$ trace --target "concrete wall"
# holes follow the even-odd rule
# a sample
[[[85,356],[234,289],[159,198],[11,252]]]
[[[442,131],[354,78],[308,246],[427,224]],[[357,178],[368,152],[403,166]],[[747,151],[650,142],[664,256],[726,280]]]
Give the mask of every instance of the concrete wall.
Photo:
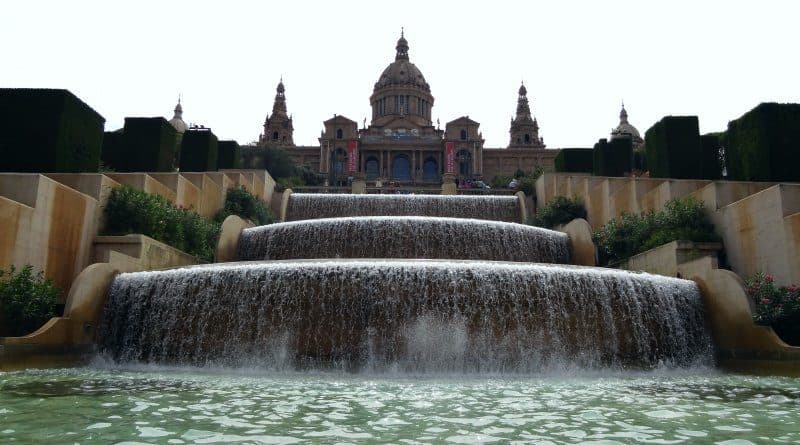
[[[12,264],[19,268],[29,263],[50,278],[64,291],[68,290],[74,278],[93,261],[107,261],[99,259],[94,251],[95,236],[104,228],[104,210],[112,189],[122,184],[162,196],[176,205],[193,208],[204,216],[212,217],[223,205],[227,188],[241,185],[270,204],[275,182],[266,171],[232,170],[223,172],[193,173],[144,173],[20,174],[6,173],[0,174],[0,268],[6,268]],[[165,260],[147,259],[150,253],[162,251],[163,244],[154,242],[138,242],[145,251],[141,263],[143,268],[158,268],[190,264],[188,259],[169,254],[163,254]],[[101,255],[109,261],[114,258],[130,262],[124,257],[139,258],[126,253],[131,246],[125,243],[116,243],[117,250],[108,247],[108,253]],[[111,246],[108,242],[100,241],[101,246]]]
[[[121,236],[99,236],[94,239],[92,263],[108,263],[123,271],[153,270],[166,268],[197,264],[196,259],[188,254],[151,238],[140,234],[132,234]]]
[[[636,255],[619,265],[621,269],[637,271],[644,271],[655,274],[677,277],[679,272],[679,265],[689,262],[708,256],[710,268],[718,268],[718,254],[722,249],[722,245],[718,243],[696,243],[688,241],[678,240],[649,250]]]
[[[19,269],[29,263],[37,271],[42,271],[61,289],[65,291],[69,289],[73,278],[90,263],[91,244],[97,229],[97,220],[96,216],[97,200],[42,175],[36,174],[5,174],[0,174],[0,267],[5,268],[12,264]],[[66,296],[61,295],[61,304]]]
[[[563,173],[545,173],[536,182],[537,204],[540,208],[557,195],[577,196],[585,202],[588,215],[587,219],[594,230],[624,212],[661,211],[669,200],[680,197],[693,196],[703,201],[708,216],[723,239],[727,260],[734,272],[745,278],[759,271],[773,274],[780,285],[800,282],[800,184],[721,181],[595,177]]]

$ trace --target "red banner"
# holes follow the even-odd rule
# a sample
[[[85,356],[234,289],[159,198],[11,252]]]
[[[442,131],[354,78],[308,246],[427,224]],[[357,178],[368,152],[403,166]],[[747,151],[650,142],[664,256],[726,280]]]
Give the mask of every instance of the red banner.
[[[455,173],[455,149],[454,142],[446,142],[445,147],[445,164],[446,168],[445,173],[449,173],[451,174]]]
[[[358,165],[357,160],[358,156],[357,149],[358,141],[354,140],[350,140],[348,143],[348,172],[353,175],[357,170]]]

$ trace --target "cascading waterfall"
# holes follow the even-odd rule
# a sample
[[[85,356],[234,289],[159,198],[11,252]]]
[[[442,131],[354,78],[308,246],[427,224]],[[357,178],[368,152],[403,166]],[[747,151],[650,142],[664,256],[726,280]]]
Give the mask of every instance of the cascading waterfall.
[[[464,259],[550,263],[569,263],[568,237],[563,233],[520,224],[481,220],[433,217],[381,217],[356,217],[321,219],[275,224],[247,229],[242,232],[239,243],[238,255],[241,260],[273,260],[327,258],[393,258]]]
[[[698,287],[691,281],[606,269],[504,262],[417,260],[319,260],[238,263],[119,275],[112,284],[98,338],[101,351],[119,362],[138,361],[165,364],[240,366],[287,369],[332,366],[352,370],[362,369],[444,373],[479,372],[537,372],[564,368],[653,367],[660,364],[691,365],[708,356],[710,341],[704,326],[703,308]]]
[[[466,218],[512,222],[520,222],[521,215],[518,198],[514,196],[413,195],[327,194],[304,193],[290,195],[287,211],[287,220],[292,221],[322,218],[329,218],[355,216],[424,216]]]

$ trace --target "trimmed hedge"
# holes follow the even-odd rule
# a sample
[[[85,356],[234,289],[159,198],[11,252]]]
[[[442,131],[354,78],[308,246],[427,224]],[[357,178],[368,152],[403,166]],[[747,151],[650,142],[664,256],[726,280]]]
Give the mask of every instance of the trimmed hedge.
[[[717,180],[722,178],[722,165],[719,158],[719,150],[721,146],[721,139],[718,134],[713,133],[700,136],[701,150],[701,179]]]
[[[218,141],[218,152],[217,165],[218,169],[236,169],[241,168],[241,149],[238,143],[233,140],[227,140],[223,141]]]
[[[0,171],[11,172],[98,172],[105,119],[77,97],[67,90],[59,89],[0,89]]]
[[[738,119],[728,123],[726,138],[726,156],[729,179],[748,181],[800,181],[800,108],[800,104],[761,103]]]
[[[606,139],[600,139],[595,145],[592,152],[593,162],[593,175],[598,176],[625,176],[632,171],[633,150],[632,145],[632,139],[625,137],[623,138],[617,138],[610,141]]]
[[[592,149],[580,148],[565,148],[560,150],[559,154],[555,157],[555,172],[593,173],[593,161],[594,155]]]
[[[180,170],[184,172],[193,172],[216,171],[218,158],[218,138],[212,133],[210,129],[203,128],[201,129],[190,129],[185,132],[182,139],[180,158]]]
[[[698,118],[694,116],[666,116],[645,132],[647,164],[651,177],[657,178],[704,179],[703,157],[700,139]]]
[[[178,133],[170,123],[162,117],[147,118],[143,117],[127,117],[122,132],[109,133],[113,136],[103,144],[102,159],[105,167],[109,167],[118,172],[167,172],[174,171],[174,164],[177,137]]]

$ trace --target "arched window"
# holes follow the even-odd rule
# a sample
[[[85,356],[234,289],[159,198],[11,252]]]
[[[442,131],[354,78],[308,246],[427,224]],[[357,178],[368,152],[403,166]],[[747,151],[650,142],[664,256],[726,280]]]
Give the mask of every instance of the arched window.
[[[472,171],[471,166],[471,153],[467,150],[460,150],[457,154],[456,158],[459,166],[459,176],[470,176]]]
[[[529,134],[525,134],[524,137],[525,144],[529,144],[531,143],[531,139]]]
[[[366,159],[365,166],[366,179],[373,180],[379,177],[379,163],[376,157],[370,157]]]
[[[278,140],[279,136],[279,134],[276,130],[273,134],[272,139],[274,140]]]
[[[397,155],[392,162],[392,178],[396,180],[403,181],[411,181],[411,167],[409,158],[405,155]]]
[[[439,182],[439,172],[438,163],[436,159],[431,156],[424,161],[423,166],[423,180],[430,182]]]
[[[342,139],[343,137],[343,130],[340,128],[339,127],[336,131],[336,139]]]
[[[460,139],[462,140],[466,140],[467,138],[467,131],[462,129],[460,132]]]

